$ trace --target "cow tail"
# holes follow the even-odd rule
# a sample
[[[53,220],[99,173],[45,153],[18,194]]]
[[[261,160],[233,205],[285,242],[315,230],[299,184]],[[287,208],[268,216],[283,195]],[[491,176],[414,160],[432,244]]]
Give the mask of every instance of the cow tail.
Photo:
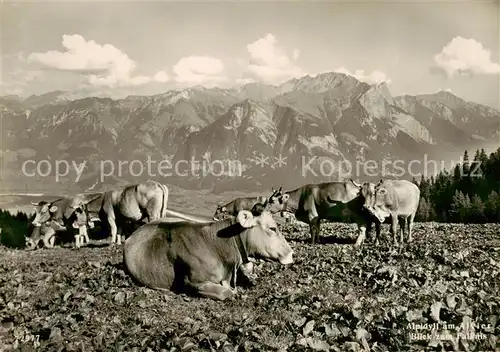
[[[160,217],[162,218],[166,217],[167,204],[169,195],[167,186],[161,183],[159,183],[160,187],[162,190],[162,203]]]

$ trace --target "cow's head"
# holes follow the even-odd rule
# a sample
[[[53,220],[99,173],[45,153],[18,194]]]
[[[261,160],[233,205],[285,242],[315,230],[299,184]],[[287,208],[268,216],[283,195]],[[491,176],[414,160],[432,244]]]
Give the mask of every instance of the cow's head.
[[[31,202],[31,203],[35,208],[35,217],[32,222],[32,226],[39,227],[44,224],[51,220],[52,217],[54,213],[58,210],[57,206],[52,204],[45,201],[41,201],[37,203]]]
[[[42,236],[41,233],[41,226],[33,226],[32,224],[32,231],[25,238],[25,248],[29,250],[33,250],[37,248]]]
[[[83,207],[76,207],[72,216],[72,227],[76,229],[77,229],[83,226],[87,226],[88,220],[89,220],[86,213],[82,208]]]
[[[282,188],[281,186],[278,190],[274,190],[274,187],[272,190],[272,194],[269,198],[267,203],[266,208],[269,212],[273,214],[276,213],[280,213],[282,217],[284,217],[286,212],[287,204],[287,203],[289,199],[289,195],[285,193],[283,195]]]
[[[363,197],[364,201],[363,208],[367,209],[368,210],[372,209],[374,205],[375,195],[375,184],[374,184],[370,182],[366,182],[362,184],[361,191],[361,196]]]
[[[376,184],[370,183],[368,182],[363,184],[362,191],[362,195],[365,199],[364,204],[364,208],[367,210],[381,222],[384,222],[385,220],[390,214],[386,207],[387,201],[387,195],[388,191],[384,183],[383,178]]]
[[[213,220],[218,221],[226,219],[231,216],[230,215],[225,205],[218,205],[216,210],[213,216]]]
[[[242,227],[247,230],[241,234],[245,239],[247,250],[249,254],[267,260],[278,261],[282,264],[289,264],[293,263],[293,250],[279,230],[277,225],[270,212],[266,210],[260,205],[255,205],[252,211],[242,210],[237,214],[237,220]]]

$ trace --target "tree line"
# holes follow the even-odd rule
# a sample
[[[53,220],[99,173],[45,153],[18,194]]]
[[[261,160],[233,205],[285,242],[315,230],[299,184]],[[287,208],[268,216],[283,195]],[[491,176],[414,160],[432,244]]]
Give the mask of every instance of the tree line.
[[[432,221],[466,223],[473,223],[500,222],[500,147],[488,156],[484,149],[476,150],[474,157],[471,161],[468,152],[464,152],[462,162],[458,164],[451,170],[445,170],[430,178],[423,177],[418,181],[414,179],[413,182],[419,186],[421,193],[421,197],[417,214],[416,221]]]
[[[6,210],[0,209],[0,227],[1,231],[0,236],[0,243],[8,247],[15,248],[23,248],[25,245],[25,236],[27,233],[29,228],[28,215],[22,212],[19,212],[15,215]]]

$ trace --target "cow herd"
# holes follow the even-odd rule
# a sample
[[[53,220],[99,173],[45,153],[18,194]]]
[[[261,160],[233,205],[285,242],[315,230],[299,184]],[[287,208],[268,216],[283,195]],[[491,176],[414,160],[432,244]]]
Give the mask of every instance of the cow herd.
[[[212,217],[176,211],[167,207],[169,194],[168,187],[152,180],[124,187],[109,189],[101,193],[63,197],[51,202],[41,201],[35,204],[35,216],[26,243],[28,249],[37,249],[42,242],[45,247],[53,247],[56,236],[60,233],[73,232],[76,248],[89,241],[88,229],[94,227],[94,222],[99,221],[111,239],[111,244],[122,244],[122,236],[126,237],[123,248],[123,260],[128,273],[138,282],[150,288],[192,293],[211,298],[223,300],[233,295],[236,291],[237,274],[247,277],[252,273],[253,265],[250,258],[259,258],[287,265],[293,263],[293,251],[277,225],[275,217],[294,218],[309,225],[312,244],[320,242],[320,220],[337,221],[348,215],[357,225],[357,235],[355,247],[361,246],[372,227],[376,228],[375,244],[378,244],[381,225],[388,217],[391,221],[391,231],[395,245],[399,231],[401,244],[407,232],[408,242],[412,241],[412,226],[420,198],[419,188],[413,183],[403,180],[381,180],[377,184],[366,182],[361,184],[350,179],[343,181],[304,185],[291,191],[273,190],[270,196],[239,198],[218,207]]]

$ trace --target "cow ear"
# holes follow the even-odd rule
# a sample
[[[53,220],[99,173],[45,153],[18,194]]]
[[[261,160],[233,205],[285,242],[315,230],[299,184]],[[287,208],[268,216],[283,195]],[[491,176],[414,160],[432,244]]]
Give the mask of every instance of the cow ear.
[[[381,188],[380,190],[379,188],[379,193],[383,195],[385,195],[387,193],[387,189],[383,188]]]
[[[283,198],[283,201],[287,201],[289,198],[290,197],[289,194],[284,194],[282,198]]]
[[[56,205],[52,205],[49,209],[49,212],[53,212],[52,213],[57,211],[58,207]]]
[[[30,203],[35,206],[38,206],[39,204],[35,202],[33,202],[31,201]]]
[[[255,226],[255,219],[251,212],[247,210],[242,210],[237,214],[237,219],[241,226],[245,228],[250,228],[254,226]]]
[[[281,193],[282,189],[282,186],[281,186],[278,191],[278,193]]]

